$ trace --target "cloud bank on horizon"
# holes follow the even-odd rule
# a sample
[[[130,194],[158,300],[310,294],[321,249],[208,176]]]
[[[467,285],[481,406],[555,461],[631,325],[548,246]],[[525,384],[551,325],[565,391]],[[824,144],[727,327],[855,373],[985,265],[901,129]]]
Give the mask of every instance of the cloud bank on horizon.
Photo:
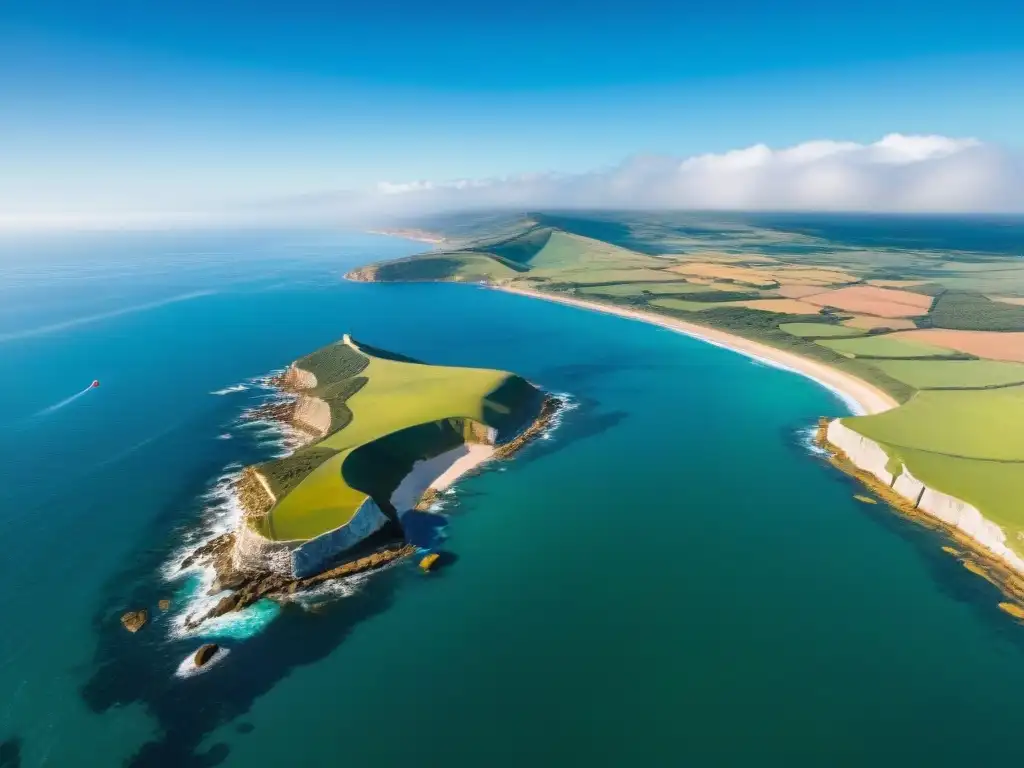
[[[636,156],[613,168],[575,175],[537,173],[505,178],[444,182],[381,183],[366,204],[368,210],[397,215],[491,208],[564,208],[830,211],[936,213],[1024,212],[1024,159],[976,140],[930,135],[905,135],[892,133],[871,144],[826,140],[812,141],[779,150],[760,144],[719,154],[706,154],[683,158],[663,156]]]
[[[445,181],[381,182],[374,189],[325,193],[199,210],[182,207],[175,211],[79,211],[66,214],[12,215],[0,210],[0,227],[103,227],[126,228],[240,225],[335,224],[361,226],[442,213],[481,210],[610,209],[796,211],[902,213],[1024,213],[1024,156],[969,138],[892,133],[873,143],[826,140],[811,141],[776,150],[761,143],[743,149],[684,157],[637,155],[614,167],[578,174],[539,172],[499,178]]]

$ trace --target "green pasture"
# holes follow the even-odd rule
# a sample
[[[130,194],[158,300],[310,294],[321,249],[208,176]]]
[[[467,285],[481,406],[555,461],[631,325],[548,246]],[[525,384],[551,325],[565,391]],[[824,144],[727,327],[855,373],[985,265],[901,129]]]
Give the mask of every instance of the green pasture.
[[[835,324],[819,323],[783,323],[778,327],[783,331],[791,335],[803,338],[850,337],[865,335],[863,330]]]
[[[899,449],[909,449],[969,458],[996,461],[1023,462],[1024,456],[1024,386],[984,390],[922,390],[901,406],[879,414],[844,418],[843,423],[874,441]]]
[[[956,353],[946,349],[921,343],[908,341],[886,335],[868,335],[855,338],[847,338],[819,341],[815,343],[849,357],[904,358],[955,357]]]
[[[892,377],[916,389],[973,388],[993,387],[1024,383],[1024,364],[1019,363],[983,360],[875,360],[870,363]]]
[[[477,249],[493,254],[509,261],[524,265],[530,264],[534,259],[548,244],[554,231],[549,227],[536,226],[514,236],[497,242],[476,245]]]
[[[954,457],[938,453],[886,446],[895,461],[906,466],[912,475],[931,488],[969,503],[1002,528],[1007,535],[1007,543],[1019,554],[1024,555],[1024,541],[1020,536],[1024,531],[1024,506],[1021,502],[1024,497],[1024,462],[1006,462]]]

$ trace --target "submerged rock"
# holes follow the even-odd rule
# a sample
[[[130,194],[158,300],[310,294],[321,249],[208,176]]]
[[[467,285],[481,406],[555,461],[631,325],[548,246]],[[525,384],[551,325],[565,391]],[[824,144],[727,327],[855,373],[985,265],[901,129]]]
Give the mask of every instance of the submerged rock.
[[[129,611],[122,615],[121,622],[129,632],[134,633],[140,629],[148,622],[148,612],[144,609],[137,611]]]
[[[196,667],[201,667],[208,663],[219,650],[219,645],[212,643],[201,645],[194,655],[193,659]]]
[[[167,611],[170,607],[170,599],[161,599],[158,604],[159,609],[162,611]]]
[[[0,743],[0,768],[20,768],[22,764],[22,740],[18,737],[13,737]]]

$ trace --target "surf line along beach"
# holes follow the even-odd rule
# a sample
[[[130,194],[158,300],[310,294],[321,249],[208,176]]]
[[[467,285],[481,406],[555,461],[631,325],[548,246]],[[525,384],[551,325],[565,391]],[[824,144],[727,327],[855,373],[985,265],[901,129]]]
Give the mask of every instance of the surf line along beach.
[[[758,361],[788,370],[810,379],[830,390],[842,399],[855,414],[875,414],[897,407],[898,403],[883,391],[853,376],[807,358],[726,332],[671,318],[575,298],[519,288],[500,286],[485,286],[492,289],[563,304],[602,313],[609,314],[657,326],[701,340],[714,345],[730,349]]]
[[[898,492],[899,483],[887,484],[877,476],[876,462],[869,462],[849,456],[850,448],[841,446],[828,439],[833,434],[852,432],[835,420],[822,419],[816,441],[828,449],[832,465],[861,481],[899,513],[926,526],[943,532],[967,551],[944,547],[948,554],[955,555],[969,571],[984,578],[1018,603],[1000,603],[999,608],[1018,618],[1024,619],[1024,591],[1024,568],[1019,558],[1005,546],[1005,532],[976,509],[963,501],[923,486],[942,501],[941,510],[933,511],[910,500]],[[877,414],[896,408],[899,404],[888,394],[860,379],[808,358],[725,332],[675,319],[574,298],[525,289],[487,284],[487,288],[553,302],[655,325],[744,355],[755,360],[804,376],[833,392],[857,415]]]

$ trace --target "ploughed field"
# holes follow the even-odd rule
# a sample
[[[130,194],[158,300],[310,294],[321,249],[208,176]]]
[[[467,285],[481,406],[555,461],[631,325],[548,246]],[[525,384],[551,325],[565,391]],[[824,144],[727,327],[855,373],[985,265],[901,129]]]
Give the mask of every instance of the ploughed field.
[[[488,283],[566,295],[663,315],[728,332],[801,354],[852,374],[891,394],[902,405],[888,413],[845,420],[850,427],[885,445],[895,466],[902,462],[924,483],[972,504],[1005,529],[1013,547],[1024,555],[1024,402],[1024,259],[1002,253],[890,247],[870,248],[832,241],[808,232],[771,229],[747,223],[706,221],[689,214],[557,215],[535,214],[519,221],[505,221],[499,234],[491,235],[488,224],[448,239],[443,249],[355,271],[353,278],[388,281],[444,280]]]

